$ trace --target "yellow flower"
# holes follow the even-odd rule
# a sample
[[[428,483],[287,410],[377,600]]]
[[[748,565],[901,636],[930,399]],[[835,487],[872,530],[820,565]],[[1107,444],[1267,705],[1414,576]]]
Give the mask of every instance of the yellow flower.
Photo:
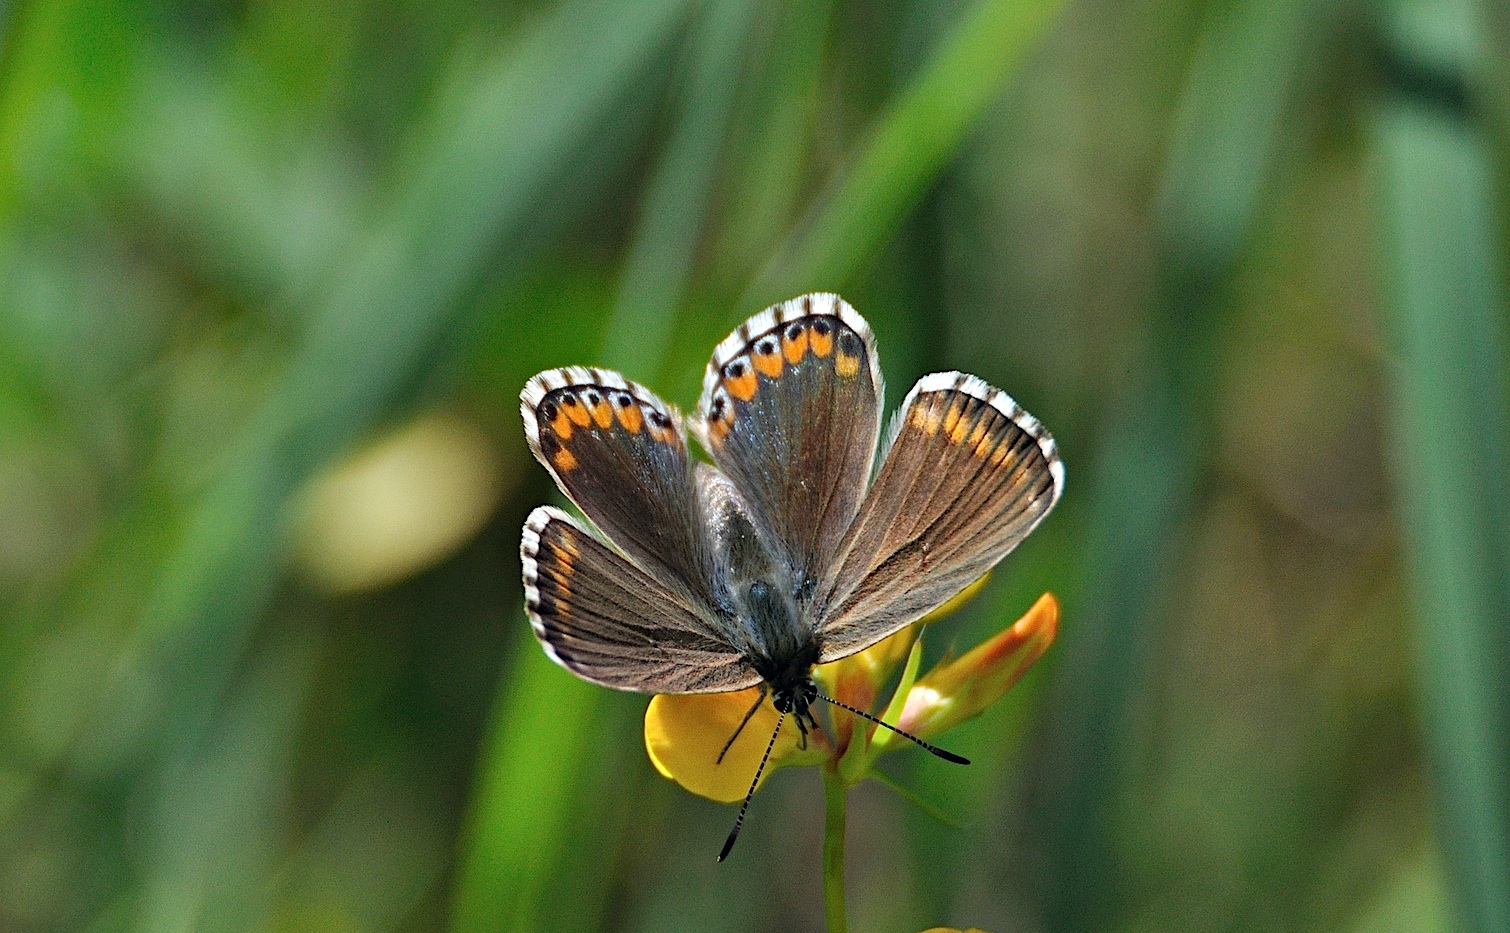
[[[960,657],[942,663],[918,680],[921,627],[953,610],[980,590],[984,577],[930,616],[854,655],[814,669],[814,678],[826,694],[841,702],[876,715],[921,738],[929,738],[976,715],[1000,698],[1048,648],[1057,632],[1058,602],[1047,592],[1017,623]],[[720,753],[758,696],[758,687],[729,693],[696,695],[658,695],[651,699],[645,718],[645,739],[649,757],[659,772],[694,793],[723,803],[744,798],[779,716],[767,698],[719,761]],[[878,754],[911,744],[890,731],[841,710],[834,710],[828,727],[810,733],[804,750],[794,721],[788,716],[772,748],[765,774],[789,765],[827,764],[849,785],[864,779]],[[905,662],[899,684],[884,707],[878,708],[882,688]]]
[[[761,705],[719,763],[716,758],[758,695],[757,687],[728,693],[689,695],[658,695],[652,698],[645,719],[645,742],[650,759],[662,776],[671,778],[693,793],[721,802],[737,802],[744,797],[779,716],[769,699]],[[793,718],[788,717],[772,750],[770,760],[761,782],[775,769],[811,755],[814,764],[823,759],[816,736],[811,736],[807,753],[799,752],[799,733]]]

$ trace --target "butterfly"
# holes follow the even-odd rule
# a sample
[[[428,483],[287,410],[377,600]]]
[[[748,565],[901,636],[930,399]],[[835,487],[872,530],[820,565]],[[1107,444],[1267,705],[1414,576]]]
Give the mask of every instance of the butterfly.
[[[596,531],[556,507],[540,506],[526,519],[520,544],[526,607],[534,633],[551,659],[585,680],[616,689],[665,694],[713,693],[760,687],[745,724],[769,694],[781,721],[791,714],[804,735],[818,726],[811,709],[819,699],[877,720],[818,691],[811,669],[867,648],[939,607],[1012,551],[1045,517],[1061,496],[1065,473],[1050,433],[1007,394],[964,372],[935,373],[919,379],[892,420],[878,461],[884,387],[873,333],[862,317],[836,294],[813,293],[768,308],[749,318],[716,347],[706,370],[699,406],[689,419],[642,386],[613,371],[578,366],[549,370],[532,377],[521,392],[521,412],[530,449]],[[751,798],[748,794],[719,860],[728,856]],[[702,462],[689,453],[688,430],[713,462]],[[965,759],[908,736],[934,753],[963,764]]]

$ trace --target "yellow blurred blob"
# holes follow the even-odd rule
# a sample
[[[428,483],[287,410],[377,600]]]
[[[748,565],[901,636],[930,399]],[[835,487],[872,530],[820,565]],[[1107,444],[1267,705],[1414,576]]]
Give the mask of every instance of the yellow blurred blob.
[[[502,491],[502,465],[497,451],[480,429],[445,412],[421,417],[368,445],[311,482],[301,506],[297,559],[301,569],[314,583],[335,594],[383,588],[428,568],[454,553],[480,530],[498,504]]]

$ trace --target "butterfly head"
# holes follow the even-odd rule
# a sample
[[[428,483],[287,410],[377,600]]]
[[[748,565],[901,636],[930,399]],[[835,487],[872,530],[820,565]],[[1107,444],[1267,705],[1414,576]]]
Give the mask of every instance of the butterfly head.
[[[793,715],[804,734],[813,719],[810,708],[818,697],[818,687],[810,676],[804,676],[800,680],[778,686],[773,686],[772,703],[779,712]]]

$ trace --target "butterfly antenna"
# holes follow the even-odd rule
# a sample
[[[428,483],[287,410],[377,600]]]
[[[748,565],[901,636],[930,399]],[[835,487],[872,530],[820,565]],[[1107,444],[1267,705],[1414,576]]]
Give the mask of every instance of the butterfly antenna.
[[[762,681],[757,699],[747,711],[736,729],[723,746],[715,762],[715,766],[721,763],[734,742],[766,699],[767,689]]]
[[[724,844],[717,858],[720,863],[728,856],[734,845],[741,828],[746,812],[775,743],[784,722],[785,712],[781,712],[778,717],[778,722],[760,762],[749,790],[742,804],[733,827]]]
[[[869,713],[819,692],[816,697],[848,711],[910,740],[940,758],[958,764],[971,764],[968,759],[933,745],[928,742],[894,726]]]

